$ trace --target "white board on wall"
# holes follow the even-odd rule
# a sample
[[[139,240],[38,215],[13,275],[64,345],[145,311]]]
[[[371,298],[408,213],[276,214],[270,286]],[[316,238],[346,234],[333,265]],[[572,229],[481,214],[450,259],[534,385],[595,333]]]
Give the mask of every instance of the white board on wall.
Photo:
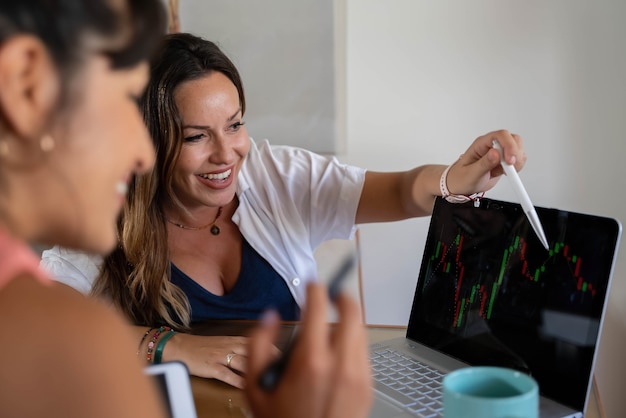
[[[240,71],[246,95],[246,114],[244,118],[250,135],[257,140],[268,138],[272,144],[285,144],[303,147],[317,152],[333,154],[338,152],[335,81],[335,28],[333,0],[179,0],[181,30],[201,36],[214,42],[228,55]]]

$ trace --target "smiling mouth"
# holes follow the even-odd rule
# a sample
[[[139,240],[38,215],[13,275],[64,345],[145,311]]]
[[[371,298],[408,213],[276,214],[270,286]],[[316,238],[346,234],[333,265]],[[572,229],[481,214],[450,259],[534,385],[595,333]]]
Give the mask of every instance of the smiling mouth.
[[[233,169],[229,169],[221,173],[209,174],[200,174],[199,176],[205,179],[209,180],[213,180],[222,181],[226,179],[231,175]]]

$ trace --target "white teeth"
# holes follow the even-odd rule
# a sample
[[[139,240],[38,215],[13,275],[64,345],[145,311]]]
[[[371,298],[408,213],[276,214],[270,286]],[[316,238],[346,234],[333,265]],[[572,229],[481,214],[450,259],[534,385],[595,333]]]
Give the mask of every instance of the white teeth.
[[[128,186],[126,182],[123,182],[121,181],[117,183],[115,188],[117,193],[123,195],[125,195],[126,194],[128,190]]]
[[[232,169],[230,169],[226,171],[221,173],[213,174],[205,174],[199,175],[202,177],[206,179],[213,180],[223,180],[229,177],[232,171]]]

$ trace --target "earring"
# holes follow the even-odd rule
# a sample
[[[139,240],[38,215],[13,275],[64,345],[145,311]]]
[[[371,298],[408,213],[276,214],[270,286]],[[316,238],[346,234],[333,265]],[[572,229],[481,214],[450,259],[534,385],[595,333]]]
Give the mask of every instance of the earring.
[[[55,142],[53,138],[49,134],[45,134],[40,140],[40,146],[41,150],[45,153],[47,153],[53,150],[55,146]]]

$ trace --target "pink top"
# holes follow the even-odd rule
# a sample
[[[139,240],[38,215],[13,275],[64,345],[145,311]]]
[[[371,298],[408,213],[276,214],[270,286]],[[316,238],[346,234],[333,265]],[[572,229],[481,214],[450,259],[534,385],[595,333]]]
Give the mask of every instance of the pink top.
[[[20,241],[15,239],[7,233],[4,229],[0,228],[0,290],[11,280],[22,274],[30,274],[44,283],[49,283],[51,278],[39,268],[39,258],[33,253],[31,249]]]

